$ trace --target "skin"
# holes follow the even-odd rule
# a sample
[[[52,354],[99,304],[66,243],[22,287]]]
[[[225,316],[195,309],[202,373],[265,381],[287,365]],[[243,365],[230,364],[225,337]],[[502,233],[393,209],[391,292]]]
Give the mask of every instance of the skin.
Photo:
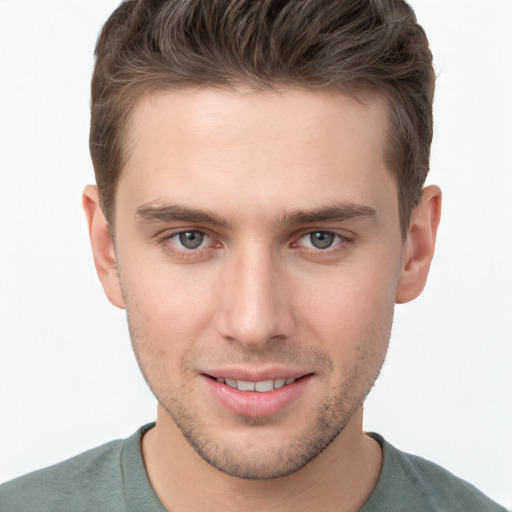
[[[362,404],[380,371],[387,350],[395,303],[413,300],[424,287],[434,249],[442,195],[437,187],[426,187],[420,205],[413,211],[406,239],[400,233],[396,180],[383,161],[387,126],[386,103],[380,96],[367,94],[363,103],[340,93],[286,89],[270,92],[199,89],[152,93],[144,97],[135,108],[130,123],[130,154],[116,189],[114,245],[94,187],[86,187],[84,199],[97,271],[110,302],[126,309],[133,346],[143,374],[159,402],[156,427],[146,434],[141,445],[149,478],[163,505],[170,510],[357,510],[366,502],[378,479],[382,458],[380,447],[362,431]],[[222,405],[211,391],[212,379],[230,372],[247,376],[283,373],[305,376],[294,399],[270,415],[236,413]],[[184,232],[201,245],[187,249]]]

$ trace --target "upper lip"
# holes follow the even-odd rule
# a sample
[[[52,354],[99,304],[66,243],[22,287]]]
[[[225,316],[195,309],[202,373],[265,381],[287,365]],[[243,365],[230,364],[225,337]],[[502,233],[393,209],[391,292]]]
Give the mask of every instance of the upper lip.
[[[271,380],[292,378],[296,379],[312,373],[307,371],[296,369],[280,367],[273,368],[260,369],[238,368],[227,368],[211,369],[201,372],[209,377],[218,378],[225,378],[235,380],[241,380],[251,382],[258,382]]]

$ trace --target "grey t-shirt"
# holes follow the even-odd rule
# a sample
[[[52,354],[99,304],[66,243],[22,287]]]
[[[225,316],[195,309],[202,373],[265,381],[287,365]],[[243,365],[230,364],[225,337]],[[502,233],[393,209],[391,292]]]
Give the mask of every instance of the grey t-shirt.
[[[114,441],[84,453],[64,462],[19,478],[0,486],[0,512],[92,512],[96,511],[143,512],[166,512],[152,488],[145,471],[140,448],[141,436],[154,425],[147,425],[125,440]],[[474,487],[438,466],[421,458],[403,453],[392,446],[377,434],[370,434],[383,448],[383,466],[377,485],[361,512],[421,512],[425,511],[452,512],[506,512],[504,508],[491,501]]]

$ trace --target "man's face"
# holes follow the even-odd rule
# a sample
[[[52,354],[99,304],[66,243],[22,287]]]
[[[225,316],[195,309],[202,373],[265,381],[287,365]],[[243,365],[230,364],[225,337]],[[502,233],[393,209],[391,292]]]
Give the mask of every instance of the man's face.
[[[150,94],[135,107],[130,127],[130,153],[116,190],[115,232],[117,262],[134,350],[146,379],[159,402],[178,427],[172,435],[184,435],[202,457],[226,473],[247,478],[267,478],[292,474],[324,450],[358,412],[383,363],[389,338],[404,245],[400,233],[396,184],[384,162],[386,117],[384,101],[369,95],[362,104],[343,94],[285,89],[275,92],[230,92],[222,90],[199,89]]]

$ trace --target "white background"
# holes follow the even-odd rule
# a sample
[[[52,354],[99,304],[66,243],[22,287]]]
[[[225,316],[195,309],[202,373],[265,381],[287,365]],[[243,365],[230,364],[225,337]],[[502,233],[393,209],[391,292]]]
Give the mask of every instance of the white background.
[[[138,426],[154,418],[155,403],[140,375],[131,352],[124,314],[107,303],[95,274],[79,199],[84,185],[94,181],[87,148],[89,92],[93,47],[100,27],[117,2],[110,0],[0,0],[0,140],[1,190],[0,418],[0,482],[63,459],[111,439],[129,436]],[[431,459],[470,481],[504,505],[512,508],[512,355],[512,98],[512,1],[415,0],[411,3],[429,36],[439,77],[435,106],[436,126],[430,182],[440,184],[444,191],[444,215],[430,281],[422,297],[411,304],[398,307],[389,356],[382,375],[366,406],[366,429],[379,432],[398,447]]]

